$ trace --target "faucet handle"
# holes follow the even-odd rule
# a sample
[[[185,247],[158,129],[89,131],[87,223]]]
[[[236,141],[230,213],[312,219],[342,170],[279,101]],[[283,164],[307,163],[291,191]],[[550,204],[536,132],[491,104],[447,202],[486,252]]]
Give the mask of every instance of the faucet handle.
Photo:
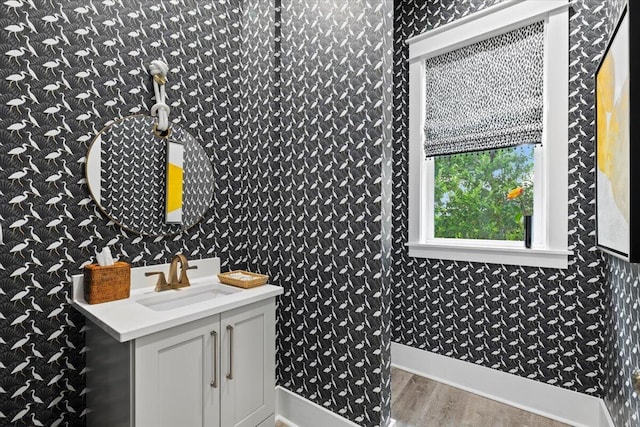
[[[160,271],[157,271],[153,272],[146,272],[145,275],[147,277],[154,275],[158,275],[158,278],[155,287],[155,291],[158,292],[167,288],[168,286],[164,272]]]

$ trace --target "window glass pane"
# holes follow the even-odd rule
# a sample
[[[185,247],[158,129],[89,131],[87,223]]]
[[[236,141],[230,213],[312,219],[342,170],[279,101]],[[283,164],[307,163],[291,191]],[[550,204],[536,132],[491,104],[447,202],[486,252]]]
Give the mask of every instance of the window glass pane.
[[[533,214],[533,184],[534,148],[531,144],[517,147],[448,156],[442,156],[434,158],[435,165],[434,234],[436,238],[488,239],[493,240],[524,240],[524,230],[522,216]],[[506,197],[510,191],[522,187],[522,193],[518,190],[510,195],[515,197],[510,200]]]

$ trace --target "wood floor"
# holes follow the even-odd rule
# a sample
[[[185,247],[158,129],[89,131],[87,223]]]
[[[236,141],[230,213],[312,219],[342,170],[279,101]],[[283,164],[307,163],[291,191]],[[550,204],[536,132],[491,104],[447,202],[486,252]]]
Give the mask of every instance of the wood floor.
[[[392,382],[392,417],[396,422],[395,427],[569,427],[568,425],[497,402],[429,379],[424,378],[396,368],[392,368],[391,376]],[[280,421],[276,421],[276,427],[290,427]]]
[[[396,427],[566,427],[567,425],[462,390],[394,368],[392,368],[392,418],[396,420]]]

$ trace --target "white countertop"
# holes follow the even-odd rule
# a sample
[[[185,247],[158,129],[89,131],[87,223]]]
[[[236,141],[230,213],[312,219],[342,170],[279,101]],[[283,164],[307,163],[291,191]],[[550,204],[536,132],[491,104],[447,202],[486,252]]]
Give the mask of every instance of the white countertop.
[[[144,271],[157,270],[167,271],[166,265],[145,267],[132,269],[132,286],[130,298],[105,303],[89,305],[84,299],[82,288],[82,275],[73,276],[73,307],[120,342],[125,342],[169,328],[187,323],[282,294],[284,290],[279,286],[265,285],[246,290],[220,284],[216,274],[205,268],[201,269],[201,273],[192,275],[197,277],[191,278],[191,270],[189,273],[191,285],[178,291],[172,290],[161,292],[154,292],[154,286],[133,286],[134,281],[142,281]],[[157,311],[142,304],[138,301],[151,297],[166,300],[202,290],[206,288],[216,288],[222,291],[229,291],[233,293],[199,301],[183,306],[161,311]],[[202,264],[208,261],[203,260],[192,264]]]

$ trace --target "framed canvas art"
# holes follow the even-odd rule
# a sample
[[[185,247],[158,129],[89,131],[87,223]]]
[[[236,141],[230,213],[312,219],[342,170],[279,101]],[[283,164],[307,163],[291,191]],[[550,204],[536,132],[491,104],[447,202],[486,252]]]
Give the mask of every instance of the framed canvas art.
[[[638,91],[631,81],[638,66],[637,52],[634,39],[630,33],[634,27],[631,21],[631,14],[628,5],[622,13],[596,72],[596,201],[597,245],[601,250],[631,262],[640,262],[640,220],[636,213],[639,207],[640,176],[639,147],[636,135],[640,135],[640,126],[637,120],[632,120],[633,115],[638,109]]]

